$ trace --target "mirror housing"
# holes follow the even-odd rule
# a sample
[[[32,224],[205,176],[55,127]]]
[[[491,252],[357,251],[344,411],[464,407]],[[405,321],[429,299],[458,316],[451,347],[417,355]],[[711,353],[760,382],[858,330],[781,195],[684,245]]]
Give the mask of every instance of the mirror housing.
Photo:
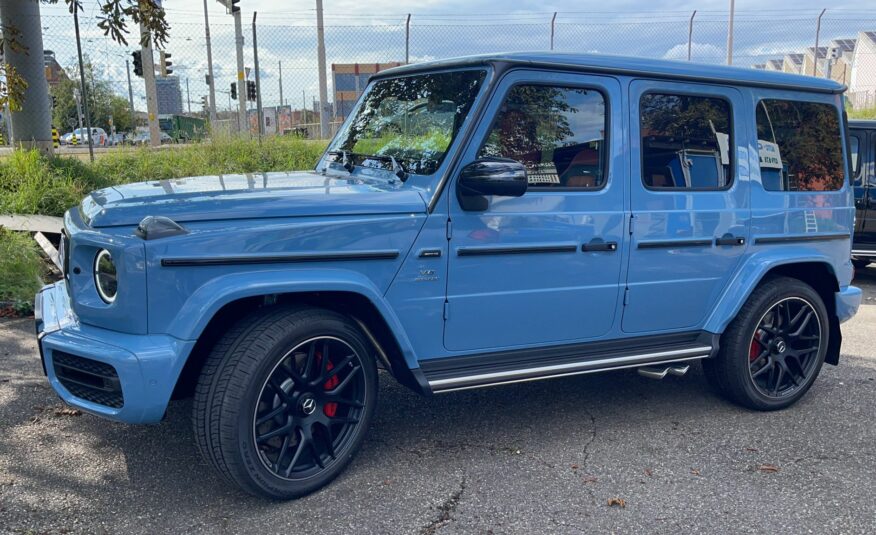
[[[525,194],[528,186],[528,180],[525,165],[515,160],[503,158],[481,158],[470,163],[461,170],[457,184],[457,192],[463,209],[470,210],[484,210],[487,206],[487,200],[483,197],[490,196],[520,197]]]

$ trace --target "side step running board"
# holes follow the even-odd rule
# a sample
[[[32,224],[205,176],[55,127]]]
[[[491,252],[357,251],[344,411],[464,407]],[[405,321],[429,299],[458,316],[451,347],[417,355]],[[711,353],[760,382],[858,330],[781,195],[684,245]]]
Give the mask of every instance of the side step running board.
[[[683,376],[687,373],[690,368],[690,364],[675,364],[661,367],[657,366],[648,366],[637,368],[639,375],[653,379],[660,380],[664,378],[668,375]]]
[[[688,367],[678,363],[709,357],[712,351],[712,346],[706,345],[695,346],[670,350],[646,352],[635,354],[602,358],[589,358],[582,360],[562,363],[471,374],[467,375],[430,379],[426,376],[429,386],[433,393],[470,389],[496,385],[514,383],[630,368],[640,368],[644,366],[652,366],[657,373],[683,375]]]

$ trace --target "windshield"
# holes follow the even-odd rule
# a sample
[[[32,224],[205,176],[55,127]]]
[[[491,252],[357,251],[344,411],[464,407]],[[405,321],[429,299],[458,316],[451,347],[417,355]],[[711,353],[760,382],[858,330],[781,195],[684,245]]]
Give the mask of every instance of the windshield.
[[[342,158],[342,151],[348,153],[348,160],[351,164],[391,168],[391,156],[409,172],[424,175],[433,174],[438,168],[471,108],[485,77],[483,69],[441,73],[435,73],[381,80],[371,85],[352,117],[341,130],[329,150],[337,162]]]

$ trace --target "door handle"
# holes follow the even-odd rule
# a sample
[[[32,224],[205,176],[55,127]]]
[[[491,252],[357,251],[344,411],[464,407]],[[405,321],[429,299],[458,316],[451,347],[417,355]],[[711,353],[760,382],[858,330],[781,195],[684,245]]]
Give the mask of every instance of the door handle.
[[[733,236],[729,234],[726,234],[720,238],[716,238],[715,242],[716,246],[740,246],[745,245],[745,238]]]
[[[606,242],[598,238],[596,238],[587,243],[582,245],[582,252],[613,252],[617,250],[618,246],[617,242]]]

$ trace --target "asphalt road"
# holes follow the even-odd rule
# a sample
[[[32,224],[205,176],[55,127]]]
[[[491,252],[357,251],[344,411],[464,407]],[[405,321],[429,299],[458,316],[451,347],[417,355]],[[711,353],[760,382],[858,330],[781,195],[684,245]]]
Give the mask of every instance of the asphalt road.
[[[845,325],[841,366],[826,366],[811,392],[796,406],[778,413],[755,413],[729,404],[710,393],[698,368],[682,378],[653,381],[625,371],[420,398],[383,377],[378,416],[363,450],[345,473],[325,490],[295,502],[277,503],[251,498],[225,485],[197,456],[190,427],[190,402],[175,403],[161,425],[134,427],[107,422],[89,415],[67,415],[42,376],[29,319],[0,322],[0,533],[392,533],[415,534],[492,533],[876,533],[876,269],[871,268],[855,282],[866,289],[865,303],[857,317]]]

